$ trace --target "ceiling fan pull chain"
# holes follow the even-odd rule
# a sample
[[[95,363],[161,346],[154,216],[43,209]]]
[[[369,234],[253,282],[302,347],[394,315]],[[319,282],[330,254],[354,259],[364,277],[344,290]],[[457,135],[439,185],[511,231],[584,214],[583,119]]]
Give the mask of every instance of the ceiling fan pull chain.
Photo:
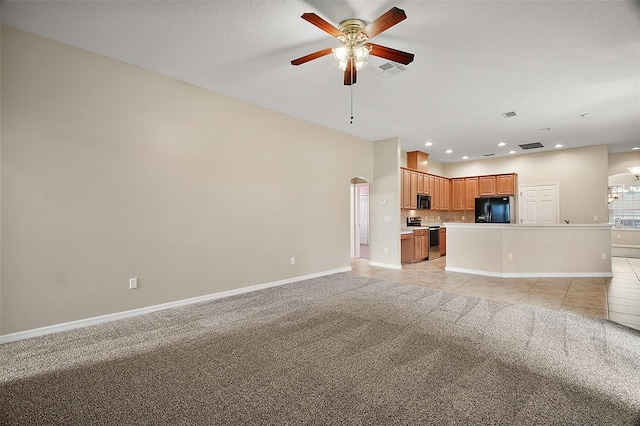
[[[350,85],[350,103],[351,111],[350,124],[353,124],[353,120],[354,116],[353,115],[353,85]]]

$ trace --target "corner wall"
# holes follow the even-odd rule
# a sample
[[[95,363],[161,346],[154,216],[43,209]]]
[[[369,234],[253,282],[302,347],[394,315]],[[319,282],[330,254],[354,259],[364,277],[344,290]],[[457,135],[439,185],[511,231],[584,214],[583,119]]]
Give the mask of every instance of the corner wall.
[[[2,27],[2,69],[1,248],[1,334],[5,334],[307,275],[349,267],[349,195],[351,178],[358,175],[373,183],[373,147],[372,143],[100,56],[7,27]],[[139,289],[128,290],[128,279],[138,277]]]
[[[370,186],[370,228],[371,232],[370,253],[370,264],[380,266],[395,268],[401,268],[400,243],[400,144],[398,138],[393,138],[373,142],[374,180]]]

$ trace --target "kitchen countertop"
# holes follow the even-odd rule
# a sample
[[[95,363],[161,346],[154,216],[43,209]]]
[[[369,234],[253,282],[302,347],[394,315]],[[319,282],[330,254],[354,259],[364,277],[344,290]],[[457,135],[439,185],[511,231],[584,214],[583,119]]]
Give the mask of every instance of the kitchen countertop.
[[[410,226],[412,227],[402,226],[401,229],[401,234],[409,234],[413,233],[414,230],[424,230],[429,229],[429,227],[437,226],[443,228],[447,227],[443,224],[441,223],[431,223],[421,226]]]

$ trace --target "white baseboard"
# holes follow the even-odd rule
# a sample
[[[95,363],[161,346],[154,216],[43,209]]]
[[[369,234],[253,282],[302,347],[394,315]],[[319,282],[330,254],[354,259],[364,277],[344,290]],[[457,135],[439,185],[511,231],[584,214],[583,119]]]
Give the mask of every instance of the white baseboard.
[[[402,269],[402,266],[400,265],[384,263],[369,261],[369,265],[372,266],[382,267],[386,268],[395,269]]]
[[[465,273],[486,276],[502,278],[609,278],[613,277],[612,272],[534,272],[512,273],[502,273],[498,272],[461,268],[446,266],[445,271]]]
[[[25,339],[89,326],[140,315],[171,308],[217,299],[282,285],[314,278],[345,272],[352,271],[351,266],[345,267],[302,276],[225,291],[156,305],[120,312],[93,317],[34,329],[2,335],[0,335],[0,344],[21,340]]]
[[[640,246],[634,245],[622,245],[612,244],[611,249],[611,257],[623,257],[636,258],[640,258]]]

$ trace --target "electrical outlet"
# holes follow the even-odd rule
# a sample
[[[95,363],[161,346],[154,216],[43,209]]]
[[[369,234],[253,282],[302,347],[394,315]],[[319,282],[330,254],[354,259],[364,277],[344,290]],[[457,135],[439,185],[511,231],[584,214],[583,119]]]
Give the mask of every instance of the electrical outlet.
[[[463,214],[462,218],[463,222],[465,220],[465,216]]]
[[[291,265],[295,265],[296,261],[296,258],[295,257],[291,257],[290,262]]]
[[[384,248],[384,254],[388,254],[388,248]]]
[[[602,253],[601,255],[601,259],[604,260],[606,260],[606,253]]]
[[[513,260],[513,253],[508,253],[508,258],[509,260]]]
[[[138,286],[138,279],[136,278],[130,278],[129,281],[129,289],[136,289]]]
[[[594,222],[598,222],[598,216],[594,216],[593,219]]]

